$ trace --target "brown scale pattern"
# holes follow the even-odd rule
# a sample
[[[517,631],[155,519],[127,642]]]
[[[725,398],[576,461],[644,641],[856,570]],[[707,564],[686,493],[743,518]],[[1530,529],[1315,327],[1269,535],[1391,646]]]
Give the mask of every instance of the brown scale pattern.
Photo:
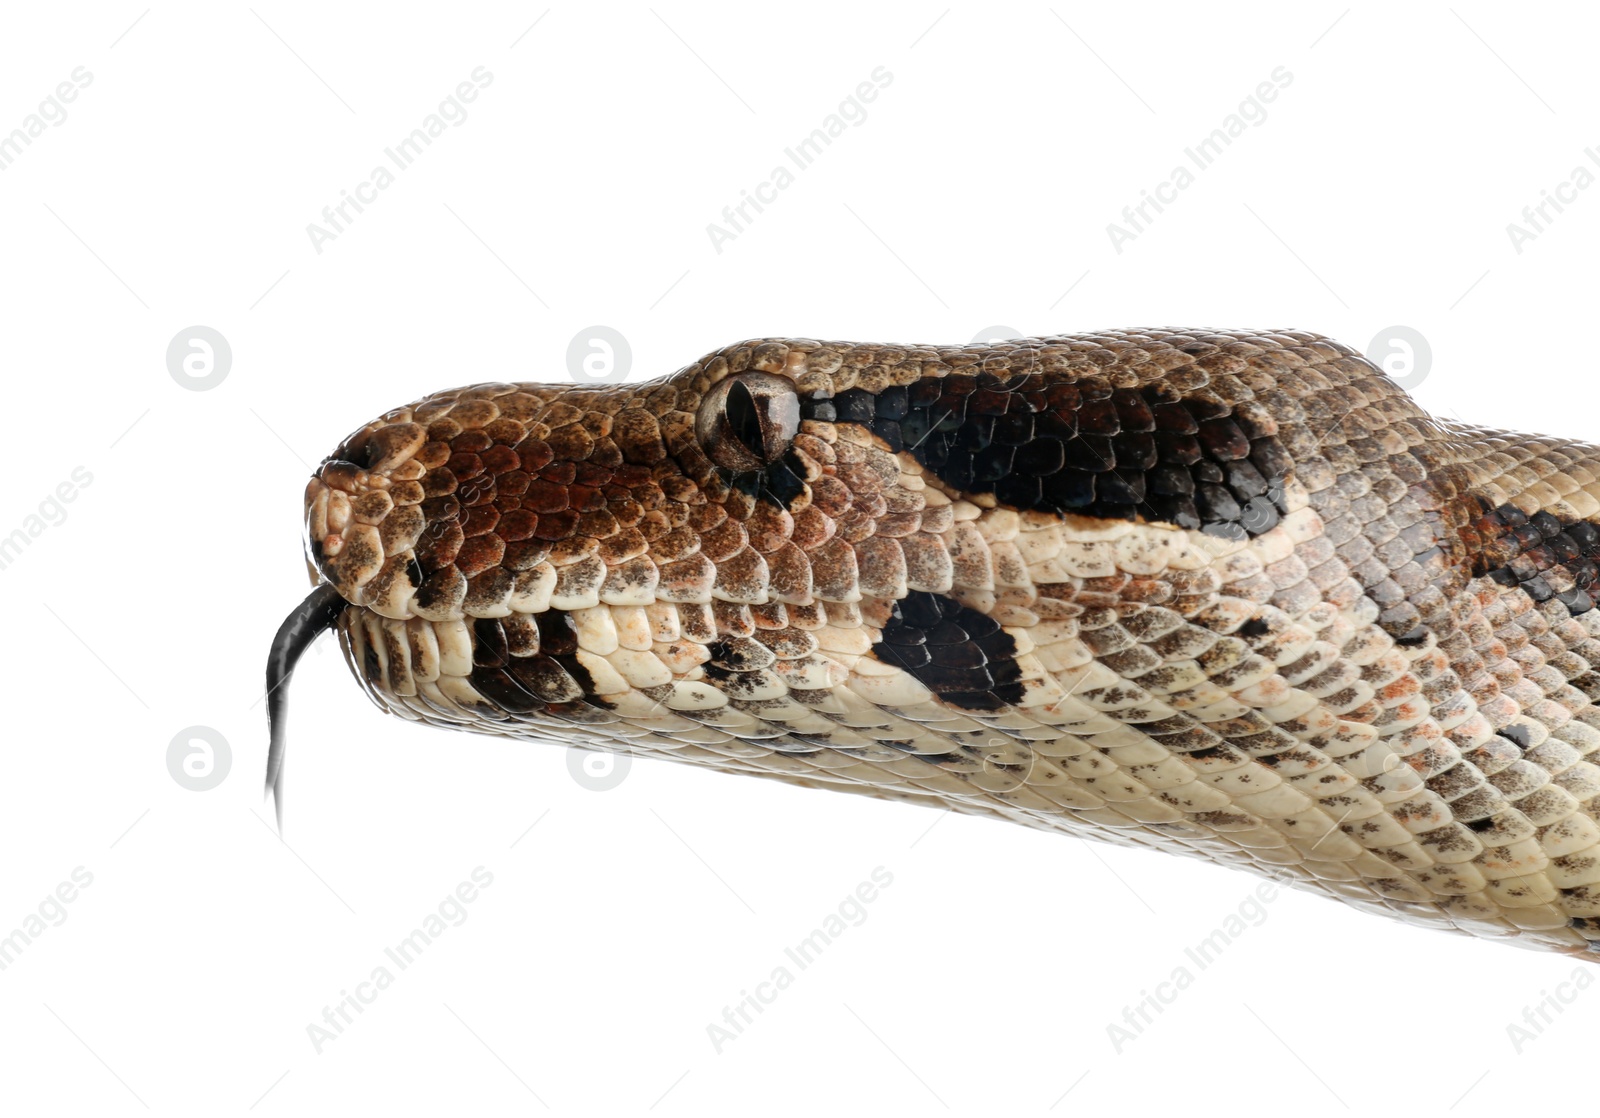
[[[306,491],[307,549],[317,572],[349,602],[338,624],[352,668],[379,706],[403,717],[460,728],[637,750],[719,769],[928,804],[1250,868],[1287,870],[1304,886],[1378,913],[1538,947],[1584,953],[1600,935],[1600,769],[1588,759],[1600,743],[1600,610],[1592,609],[1600,545],[1600,450],[1580,443],[1436,422],[1349,347],[1303,332],[1151,330],[1037,339],[986,347],[932,347],[761,340],[733,345],[657,382],[607,389],[496,383],[449,390],[384,414],[339,445]],[[783,378],[800,397],[802,422],[769,474],[729,472],[696,437],[696,410],[712,385],[753,372]]]

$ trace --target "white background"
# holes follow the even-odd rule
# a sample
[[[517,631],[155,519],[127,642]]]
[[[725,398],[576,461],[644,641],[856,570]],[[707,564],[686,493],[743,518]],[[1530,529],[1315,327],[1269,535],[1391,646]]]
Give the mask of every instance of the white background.
[[[0,936],[82,865],[94,881],[0,976],[0,1105],[9,1113],[530,1113],[1046,1113],[1188,1114],[1209,1109],[1483,1114],[1586,1106],[1600,996],[1588,990],[1518,1055],[1506,1028],[1582,963],[1385,923],[1316,898],[1286,894],[1138,1038],[1116,1051],[1106,1031],[1248,896],[1256,881],[1222,869],[910,808],[640,761],[612,792],[581,787],[562,749],[415,728],[381,716],[363,700],[329,641],[302,664],[294,691],[285,846],[262,803],[261,670],[274,626],[307,589],[298,536],[304,478],[345,433],[380,411],[446,385],[489,379],[565,380],[568,342],[594,323],[624,332],[640,380],[750,335],[957,343],[996,323],[1029,334],[1147,325],[1308,327],[1360,346],[1396,323],[1426,334],[1434,364],[1416,393],[1435,413],[1583,437],[1596,429],[1592,324],[1600,191],[1589,190],[1517,254],[1505,226],[1565,180],[1600,136],[1593,107],[1594,17],[1574,7],[1266,5],[685,5],[329,6],[265,0],[259,5],[68,5],[0,16],[0,133],[18,126],[79,65],[93,82],[0,176],[5,436],[0,536],[19,526],[80,465],[94,480],[0,577],[7,721],[0,784]],[[494,80],[448,132],[319,255],[305,230],[480,65]],[[1268,111],[1120,254],[1105,230],[1280,65],[1294,77]],[[881,865],[894,883],[720,1055],[706,1029]],[[479,865],[494,883],[320,1055],[306,1031]],[[867,112],[720,254],[705,232],[879,66],[894,76]],[[212,726],[231,744],[231,771],[211,792],[185,790],[167,772],[168,742],[190,725]],[[233,367],[214,390],[186,390],[166,370],[168,341],[197,323],[227,336]]]

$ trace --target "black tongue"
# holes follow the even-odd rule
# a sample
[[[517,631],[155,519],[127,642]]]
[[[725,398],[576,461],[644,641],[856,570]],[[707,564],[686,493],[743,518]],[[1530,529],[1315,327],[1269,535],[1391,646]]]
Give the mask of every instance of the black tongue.
[[[266,695],[269,726],[269,750],[266,773],[266,793],[273,798],[280,832],[282,828],[282,787],[287,707],[287,687],[299,659],[321,633],[333,627],[346,604],[332,585],[326,583],[317,587],[285,618],[272,641],[266,669]]]

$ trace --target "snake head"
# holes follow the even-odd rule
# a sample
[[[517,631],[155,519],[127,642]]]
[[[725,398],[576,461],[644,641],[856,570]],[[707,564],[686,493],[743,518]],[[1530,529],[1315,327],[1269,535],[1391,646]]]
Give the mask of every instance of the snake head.
[[[493,733],[568,738],[575,723],[597,732],[585,740],[598,748],[652,748],[682,759],[698,755],[694,735],[770,734],[770,718],[801,740],[845,742],[860,737],[813,708],[937,702],[929,683],[870,656],[875,635],[896,622],[899,601],[950,592],[956,567],[942,534],[953,527],[959,495],[867,427],[837,421],[834,391],[872,382],[877,373],[842,364],[837,350],[755,341],[727,349],[653,383],[614,387],[493,384],[448,390],[385,413],[344,439],[318,469],[305,494],[305,548],[317,581],[343,604],[333,621],[352,670],[379,707],[405,717]],[[1026,685],[1015,668],[972,664],[934,680],[953,694],[1019,696]],[[995,656],[1011,656],[1016,643],[969,610]],[[856,691],[844,698],[835,690],[851,679]]]

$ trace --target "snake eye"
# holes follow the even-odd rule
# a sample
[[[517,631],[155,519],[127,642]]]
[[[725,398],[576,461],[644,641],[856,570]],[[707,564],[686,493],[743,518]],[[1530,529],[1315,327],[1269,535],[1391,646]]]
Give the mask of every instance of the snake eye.
[[[761,373],[746,373],[727,378],[715,385],[702,400],[696,418],[696,435],[712,460],[721,467],[740,472],[759,470],[783,456],[798,430],[800,418],[799,400],[792,382],[782,377]]]

